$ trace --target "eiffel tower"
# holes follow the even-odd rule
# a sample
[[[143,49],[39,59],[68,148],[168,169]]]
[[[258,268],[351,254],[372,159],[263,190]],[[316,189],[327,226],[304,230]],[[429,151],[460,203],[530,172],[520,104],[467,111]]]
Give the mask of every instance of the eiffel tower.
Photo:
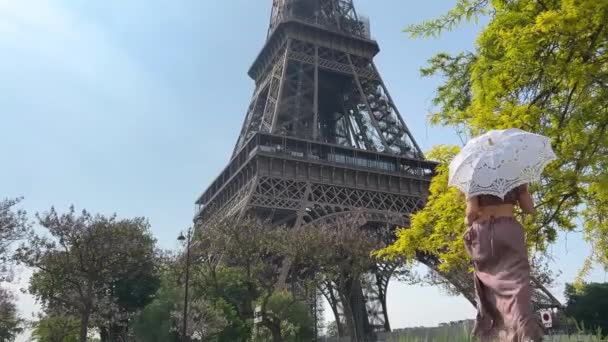
[[[273,223],[304,229],[308,225],[323,223],[330,224],[339,218],[356,212],[363,224],[380,224],[392,227],[408,227],[409,216],[424,205],[435,164],[426,160],[399,112],[373,62],[373,58],[380,51],[377,42],[371,39],[369,22],[358,16],[352,0],[274,0],[266,43],[248,72],[256,86],[229,164],[197,200],[196,225],[200,226],[215,215],[233,215],[249,213],[271,218]],[[358,317],[354,331],[347,332],[358,335],[358,340],[373,340],[377,333],[390,331],[386,300],[388,283],[397,265],[380,263],[357,281],[359,290],[346,296],[347,300],[358,305],[353,311]],[[342,299],[346,298],[329,281],[321,289],[331,306],[341,333],[345,334]],[[474,305],[475,301],[471,276],[465,273],[442,275]],[[535,301],[538,307],[550,307],[559,304],[540,284],[536,284]],[[438,270],[439,261],[431,256],[421,254],[418,259],[433,270]]]

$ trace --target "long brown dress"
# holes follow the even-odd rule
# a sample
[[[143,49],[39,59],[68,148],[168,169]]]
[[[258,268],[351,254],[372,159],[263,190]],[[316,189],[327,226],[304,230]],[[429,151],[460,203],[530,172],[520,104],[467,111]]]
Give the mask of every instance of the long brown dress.
[[[474,266],[474,280],[478,313],[476,319],[476,323],[473,333],[484,341],[490,341],[498,337],[500,330],[504,332],[500,337],[500,342],[510,342],[541,341],[543,332],[534,314],[531,302],[530,283],[530,270],[523,226],[514,217],[493,217],[487,220],[471,223],[464,237],[465,247],[470,256]],[[502,200],[496,197],[483,195],[478,197],[480,207],[507,203],[516,204],[520,189],[515,189]]]

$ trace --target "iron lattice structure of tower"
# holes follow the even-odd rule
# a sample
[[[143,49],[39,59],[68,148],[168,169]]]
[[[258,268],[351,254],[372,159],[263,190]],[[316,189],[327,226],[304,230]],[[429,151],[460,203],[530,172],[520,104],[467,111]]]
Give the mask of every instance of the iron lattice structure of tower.
[[[435,164],[426,160],[398,111],[373,62],[373,58],[379,51],[378,43],[370,38],[369,23],[357,15],[352,0],[274,0],[266,43],[249,70],[249,76],[255,80],[256,87],[231,159],[228,165],[197,200],[196,224],[201,225],[215,215],[232,215],[250,213],[271,218],[274,223],[305,229],[306,225],[322,223],[330,224],[339,218],[356,212],[363,224],[380,224],[392,227],[408,227],[410,215],[424,206]],[[377,332],[390,331],[386,302],[387,286],[396,265],[379,264],[358,280],[360,292],[346,298],[359,305],[356,335],[372,340]],[[474,304],[475,300],[471,276],[464,273],[443,274],[447,280]],[[343,322],[342,311],[344,296],[327,281],[321,290],[331,305],[337,322]],[[534,296],[537,307],[560,305],[541,285],[536,283]],[[440,261],[430,256],[420,255],[418,260],[437,271]]]

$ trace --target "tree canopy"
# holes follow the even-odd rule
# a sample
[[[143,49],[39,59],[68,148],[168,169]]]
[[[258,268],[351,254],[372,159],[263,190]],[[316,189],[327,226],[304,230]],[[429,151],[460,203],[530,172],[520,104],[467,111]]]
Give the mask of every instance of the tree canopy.
[[[32,334],[32,337],[38,342],[78,342],[80,324],[78,320],[72,317],[60,316],[44,316],[34,323]]]
[[[216,310],[221,309],[227,321],[226,327],[216,335],[218,340],[226,340],[243,341],[249,338],[253,329],[252,324],[255,308],[258,304],[262,309],[262,327],[272,333],[272,340],[279,341],[286,338],[293,333],[294,326],[288,324],[289,317],[272,311],[272,305],[279,299],[291,298],[291,304],[295,305],[296,299],[288,295],[284,297],[277,297],[276,290],[280,277],[283,260],[288,257],[300,260],[305,250],[290,248],[295,246],[295,236],[285,228],[254,217],[247,216],[223,218],[208,222],[196,232],[196,247],[193,252],[197,265],[194,270],[192,287],[194,296],[205,298],[206,305],[211,306]],[[216,317],[210,317],[212,322],[222,322]]]
[[[148,303],[158,287],[158,282],[154,273],[155,253],[155,241],[150,234],[148,222],[142,218],[120,220],[113,216],[92,215],[86,211],[77,216],[73,207],[68,212],[60,215],[53,209],[37,216],[39,222],[49,235],[32,234],[28,242],[17,250],[16,258],[27,266],[31,267],[35,270],[30,280],[29,291],[41,302],[46,313],[52,316],[63,316],[67,315],[77,317],[80,326],[79,341],[86,341],[89,326],[95,326],[101,329],[102,339],[104,335],[118,327],[127,326],[134,311]]]
[[[133,321],[132,329],[135,335],[136,341],[157,342],[178,342],[177,323],[172,315],[178,303],[183,300],[182,288],[178,286],[177,280],[175,274],[178,266],[171,259],[167,258],[161,262],[159,275],[160,275],[161,284],[154,297],[154,299],[139,312]]]
[[[585,275],[593,261],[608,267],[608,112],[608,5],[607,1],[575,0],[457,0],[456,7],[441,18],[410,26],[407,30],[413,36],[434,36],[462,21],[485,16],[490,20],[477,38],[475,50],[454,55],[441,53],[430,59],[428,66],[422,69],[423,76],[442,76],[443,80],[433,100],[438,109],[430,114],[430,123],[453,127],[464,136],[474,136],[492,129],[518,128],[548,136],[559,159],[548,166],[540,183],[532,187],[536,201],[537,214],[525,222],[528,240],[535,250],[542,251],[555,240],[558,231],[574,231],[579,225],[593,248],[581,274]],[[410,229],[401,231],[397,242],[383,252],[385,256],[404,255],[412,259],[412,243],[422,243],[420,247],[439,255],[445,271],[467,259],[460,242],[464,227],[464,200],[455,190],[448,188],[446,166],[457,151],[455,147],[438,146],[428,156],[442,163],[431,186],[431,195],[426,207],[413,217]]]
[[[12,277],[12,268],[13,264],[12,251],[12,245],[17,242],[25,238],[31,229],[28,224],[26,212],[20,209],[14,209],[22,199],[0,199],[0,281],[10,281]]]
[[[608,336],[608,283],[588,283],[581,286],[575,286],[571,284],[566,284],[565,294],[567,301],[565,313],[570,317],[576,320],[579,324],[592,331],[601,330],[604,336]]]

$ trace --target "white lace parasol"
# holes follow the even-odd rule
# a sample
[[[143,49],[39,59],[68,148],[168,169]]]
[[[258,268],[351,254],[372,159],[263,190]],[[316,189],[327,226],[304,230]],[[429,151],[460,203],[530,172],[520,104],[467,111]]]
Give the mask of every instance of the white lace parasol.
[[[492,195],[502,198],[511,190],[520,185],[538,181],[543,170],[548,163],[557,158],[552,149],[549,138],[517,129],[507,129],[505,130],[493,130],[469,141],[459,154],[451,162],[449,172],[449,186],[455,186],[468,196],[474,196],[484,194]]]

